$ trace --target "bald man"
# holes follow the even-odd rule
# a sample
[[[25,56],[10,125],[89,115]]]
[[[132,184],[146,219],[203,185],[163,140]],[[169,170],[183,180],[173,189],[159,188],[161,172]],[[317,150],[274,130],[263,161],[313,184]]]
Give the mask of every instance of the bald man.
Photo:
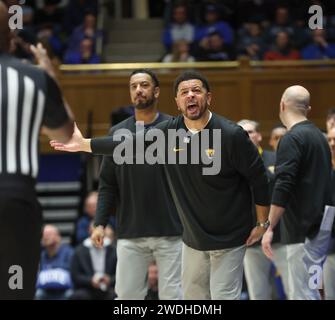
[[[64,141],[68,141],[73,131],[73,120],[63,100],[62,95],[55,81],[44,71],[34,66],[23,63],[9,54],[11,35],[8,22],[8,9],[0,0],[0,299],[33,299],[35,291],[36,277],[40,255],[40,246],[42,219],[41,209],[36,196],[35,190],[36,178],[38,174],[38,140],[41,126],[49,137],[58,137]],[[43,47],[32,47],[32,51],[39,65],[50,68],[51,64]]]
[[[287,251],[289,298],[302,300],[307,299],[316,300],[320,299],[319,290],[321,286],[322,268],[330,238],[329,226],[323,220],[325,205],[329,204],[332,165],[330,149],[322,132],[311,122],[307,119],[307,115],[310,110],[310,94],[303,86],[291,86],[285,90],[280,102],[280,118],[283,124],[287,127],[288,131],[282,138],[278,146],[275,173],[275,180],[269,217],[270,225],[263,237],[262,244],[264,253],[272,260],[273,254],[271,246],[273,234],[273,230],[282,217],[281,232],[281,240],[286,246]]]

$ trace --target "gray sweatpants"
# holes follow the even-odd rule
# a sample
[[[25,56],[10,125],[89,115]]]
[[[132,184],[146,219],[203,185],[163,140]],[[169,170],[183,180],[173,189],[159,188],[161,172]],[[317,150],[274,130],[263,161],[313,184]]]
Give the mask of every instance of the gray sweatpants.
[[[251,300],[272,300],[272,289],[270,273],[272,262],[264,254],[260,245],[247,247],[244,262],[244,268],[248,291]],[[288,291],[288,272],[286,252],[286,246],[277,243],[273,245],[274,263],[281,276],[286,294]]]
[[[183,243],[182,264],[182,287],[185,300],[236,300],[240,299],[243,275],[243,260],[245,252],[245,245],[229,249],[205,251],[194,250]]]
[[[182,242],[180,237],[142,237],[144,238],[126,239],[119,239],[117,243],[117,252],[116,283],[115,290],[119,300],[143,300],[148,292],[147,278],[148,266],[155,259],[158,269],[159,300],[176,300],[181,299],[182,295],[181,290],[181,260]]]

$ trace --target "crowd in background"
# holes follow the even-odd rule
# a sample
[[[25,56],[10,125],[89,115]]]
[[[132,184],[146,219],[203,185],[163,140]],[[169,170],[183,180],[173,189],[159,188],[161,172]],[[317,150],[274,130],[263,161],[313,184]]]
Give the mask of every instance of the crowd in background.
[[[253,60],[266,60],[331,59],[335,57],[335,2],[324,0],[289,1],[277,0],[241,0],[237,1],[223,0],[206,0],[200,1],[186,0],[164,1],[150,1],[150,15],[154,17],[160,16],[165,21],[165,28],[161,38],[166,50],[166,55],[160,59],[164,62],[179,61],[217,61],[234,60],[242,56],[247,56]],[[31,55],[27,49],[27,44],[41,42],[48,48],[50,54],[66,64],[91,63],[103,62],[101,56],[97,54],[97,41],[101,40],[104,44],[108,30],[97,30],[97,18],[99,11],[98,1],[92,0],[29,0],[23,6],[23,30],[19,30],[15,50],[18,57],[30,59]],[[320,5],[323,9],[323,29],[311,30],[308,25],[311,14],[307,11],[311,5]],[[8,5],[20,4],[18,0],[7,0]],[[113,1],[106,1],[106,5],[112,6]]]
[[[117,257],[116,254],[116,240],[114,234],[114,227],[115,223],[113,218],[111,218],[105,230],[105,236],[103,248],[96,248],[90,239],[97,207],[98,196],[97,192],[93,191],[86,196],[84,207],[84,214],[78,219],[73,237],[72,243],[68,244],[63,241],[59,230],[56,225],[48,224],[44,226],[42,240],[41,244],[42,248],[35,298],[38,300],[63,300],[67,299],[76,300],[111,300],[116,298],[114,288]],[[150,300],[154,299],[158,299],[158,274],[157,267],[154,261],[149,265],[147,278],[148,284],[148,292],[146,299]]]
[[[28,0],[22,5],[23,11],[23,30],[16,30],[15,46],[12,49],[17,57],[28,60],[32,59],[32,55],[29,50],[29,44],[35,44],[40,41],[47,49],[49,54],[52,58],[69,64],[90,63],[100,63],[101,59],[96,52],[96,47],[98,38],[102,37],[102,31],[97,30],[98,1],[94,0]],[[16,0],[6,0],[7,6],[20,5],[20,1]]]
[[[168,53],[162,61],[217,61],[234,60],[242,56],[247,56],[252,60],[267,60],[330,59],[335,58],[334,6],[331,2],[321,1],[273,1],[268,1],[204,1],[196,5],[189,1],[180,1],[171,6],[170,20],[166,26],[163,37],[163,42]],[[315,4],[320,5],[324,10],[323,25],[324,29],[310,30],[308,23],[311,16],[308,12],[308,7]]]

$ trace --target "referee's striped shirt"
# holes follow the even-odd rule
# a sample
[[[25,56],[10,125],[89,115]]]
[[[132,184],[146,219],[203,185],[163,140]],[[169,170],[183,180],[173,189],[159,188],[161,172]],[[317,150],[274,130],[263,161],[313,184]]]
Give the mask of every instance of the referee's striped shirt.
[[[63,126],[68,120],[68,116],[65,108],[60,90],[54,80],[48,76],[46,72],[34,66],[22,63],[21,61],[6,54],[0,54],[0,187],[6,185],[14,177],[29,177],[34,180],[37,176],[38,172],[38,153],[39,133],[42,125],[54,129]]]

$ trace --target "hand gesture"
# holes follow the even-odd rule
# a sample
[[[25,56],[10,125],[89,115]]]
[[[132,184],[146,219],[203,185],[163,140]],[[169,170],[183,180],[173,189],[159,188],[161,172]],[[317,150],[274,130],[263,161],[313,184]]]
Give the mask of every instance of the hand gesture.
[[[259,227],[257,226],[253,228],[246,242],[246,246],[250,246],[254,244],[255,243],[260,240],[264,233],[266,229],[262,228],[264,227]]]
[[[52,147],[56,150],[70,152],[78,152],[80,151],[91,152],[90,143],[90,139],[85,139],[75,123],[74,126],[74,131],[72,136],[68,143],[62,143],[56,140],[51,140],[50,143],[51,147]]]
[[[272,260],[273,258],[273,254],[271,245],[273,237],[273,232],[269,227],[263,236],[262,243],[262,248],[264,253],[268,258]]]
[[[103,241],[105,233],[104,231],[104,227],[102,226],[98,226],[96,227],[95,227],[91,235],[91,239],[94,245],[98,248],[102,248],[103,246]]]

